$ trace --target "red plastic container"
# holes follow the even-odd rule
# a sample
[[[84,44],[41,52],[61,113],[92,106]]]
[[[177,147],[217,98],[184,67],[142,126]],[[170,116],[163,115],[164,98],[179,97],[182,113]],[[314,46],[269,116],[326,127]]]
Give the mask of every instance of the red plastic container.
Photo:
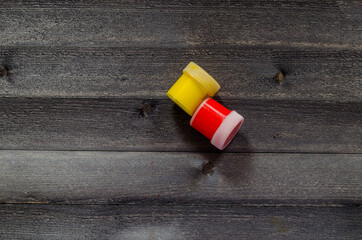
[[[240,128],[244,120],[244,119],[241,115],[234,111],[229,110],[216,101],[210,98],[207,98],[202,102],[193,115],[190,124],[193,127],[209,139],[214,146],[221,150],[222,150],[229,144],[236,134]]]

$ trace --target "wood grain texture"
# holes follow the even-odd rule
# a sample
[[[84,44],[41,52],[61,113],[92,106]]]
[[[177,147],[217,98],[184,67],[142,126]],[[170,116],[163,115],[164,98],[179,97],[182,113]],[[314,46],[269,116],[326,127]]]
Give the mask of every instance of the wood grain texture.
[[[362,5],[360,1],[202,1],[138,1],[92,0],[88,1],[0,0],[0,150],[0,239],[313,239],[360,239],[362,235],[361,201],[362,161],[362,152],[362,91],[362,43],[361,39]],[[190,61],[195,61],[213,75],[223,88],[215,98],[227,107],[243,114],[247,121],[225,153],[217,152],[206,139],[189,126],[189,117],[166,97],[165,93],[180,75],[182,68]],[[284,82],[279,84],[276,77],[279,72],[284,72]]]
[[[54,206],[20,205],[0,205],[0,235],[6,239],[134,239],[212,239],[324,239],[357,239],[362,235],[361,225],[362,215],[355,212],[361,211],[359,207],[343,208],[291,208],[287,207],[275,208],[260,208],[223,205],[159,206],[147,205],[143,206],[123,205]]]
[[[0,22],[1,29],[0,34],[1,46],[89,46],[94,47],[117,46],[146,46],[181,47],[199,45],[218,46],[252,44],[288,45],[315,46],[345,48],[361,48],[360,32],[362,3],[347,1],[231,1],[223,3],[219,1],[196,2],[192,1],[97,1],[85,2],[69,1],[53,3],[45,1],[2,1],[0,12],[1,17]]]
[[[161,203],[173,202],[184,203],[237,203],[246,206],[274,206],[283,205],[287,206],[314,205],[348,205],[362,202],[362,192],[360,188],[362,181],[362,155],[346,154],[230,154],[184,153],[88,152],[77,151],[73,152],[19,151],[0,151],[0,203],[18,203],[91,204],[148,203],[152,202]],[[213,172],[208,176],[202,173],[203,164],[210,161],[214,167]]]
[[[0,140],[0,149],[73,150],[108,150],[141,151],[217,151],[206,138],[189,126],[190,117],[168,99],[98,99],[0,98],[0,129],[2,133]],[[264,101],[242,100],[221,100],[222,105],[241,113],[246,119],[239,133],[225,151],[230,152],[317,152],[340,153],[361,153],[361,142],[362,126],[361,121],[362,105],[358,103],[344,103],[301,101]]]
[[[190,61],[194,61],[207,70],[222,86],[218,94],[224,99],[317,100],[324,100],[342,102],[361,102],[362,51],[299,47],[281,46],[245,46],[241,47],[228,47],[210,48],[204,47],[170,48],[88,48],[0,47],[0,65],[7,67],[9,76],[0,78],[0,97],[146,97],[166,98],[166,92],[180,76],[182,70]],[[276,76],[281,70],[286,77],[282,85],[277,81]]]

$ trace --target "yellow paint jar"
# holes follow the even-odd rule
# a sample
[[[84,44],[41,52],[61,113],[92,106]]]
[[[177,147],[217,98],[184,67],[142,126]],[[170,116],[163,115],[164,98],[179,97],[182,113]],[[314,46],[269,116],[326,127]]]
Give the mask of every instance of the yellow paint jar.
[[[183,71],[183,74],[177,81],[169,90],[166,95],[187,113],[192,116],[195,111],[199,106],[206,98],[213,97],[220,88],[220,85],[204,70],[196,64],[192,62],[190,62]]]

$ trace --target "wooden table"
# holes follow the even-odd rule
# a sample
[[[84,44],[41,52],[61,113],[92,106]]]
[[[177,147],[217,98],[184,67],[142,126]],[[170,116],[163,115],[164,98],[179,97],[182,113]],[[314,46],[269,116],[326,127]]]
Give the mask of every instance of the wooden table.
[[[362,239],[362,233],[362,150],[362,36],[362,3],[358,1],[204,1],[51,1],[38,0],[30,1],[10,0],[0,2],[0,239],[344,239]],[[212,147],[208,140],[189,126],[190,117],[168,100],[166,93],[190,61],[196,62],[211,74],[222,86],[215,98],[229,108],[240,112],[246,120],[239,133],[227,149],[221,152]]]

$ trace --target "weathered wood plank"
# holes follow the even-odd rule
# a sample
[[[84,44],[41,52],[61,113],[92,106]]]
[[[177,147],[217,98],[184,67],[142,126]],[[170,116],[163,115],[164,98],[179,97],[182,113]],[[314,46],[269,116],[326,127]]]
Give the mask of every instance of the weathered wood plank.
[[[198,48],[69,48],[39,48],[35,47],[19,48],[0,48],[0,64],[8,69],[7,77],[0,77],[0,96],[15,97],[151,97],[166,98],[166,92],[179,77],[183,68],[191,61],[197,62],[209,72],[222,86],[219,95],[223,98],[261,99],[326,100],[342,102],[359,101],[362,97],[361,87],[362,65],[362,51],[323,49],[292,48],[287,46],[277,47]],[[281,84],[277,81],[276,76],[280,71],[285,72],[285,81]]]
[[[245,44],[296,45],[307,47],[316,46],[349,48],[361,48],[360,27],[362,23],[361,13],[362,3],[347,1],[230,1],[223,3],[219,1],[204,2],[186,1],[96,1],[89,2],[63,1],[57,3],[46,1],[30,1],[26,3],[22,1],[1,1],[0,17],[0,46],[7,46],[94,46],[168,46],[181,47],[199,45],[241,45]]]
[[[267,206],[284,205],[289,206],[312,205],[341,205],[357,203],[362,201],[362,192],[360,188],[362,181],[362,155],[346,154],[242,154],[166,153],[104,152],[83,152],[79,151],[71,152],[62,151],[58,152],[36,151],[0,151],[0,202],[7,203],[48,203],[75,204],[94,203],[101,204],[108,203],[117,204],[122,203],[173,202],[204,203],[236,203],[248,206]],[[205,175],[202,171],[204,164],[210,161],[215,166],[211,175]]]
[[[190,117],[169,100],[163,99],[111,99],[15,98],[0,98],[0,149],[71,150],[113,150],[136,151],[216,151],[205,137],[189,126]],[[361,142],[362,128],[361,119],[362,107],[361,103],[344,103],[301,101],[264,101],[242,100],[221,100],[224,105],[239,112],[245,116],[246,120],[240,132],[226,150],[230,152],[318,152],[341,153],[361,153]]]
[[[1,205],[0,210],[0,234],[5,239],[133,239],[255,239],[360,239],[362,233],[360,208],[355,207],[345,208],[291,208],[287,207],[275,208],[261,208],[232,206],[228,205],[194,206],[179,206],[175,205],[165,206],[144,205],[146,206],[124,205],[53,206],[49,205]]]

